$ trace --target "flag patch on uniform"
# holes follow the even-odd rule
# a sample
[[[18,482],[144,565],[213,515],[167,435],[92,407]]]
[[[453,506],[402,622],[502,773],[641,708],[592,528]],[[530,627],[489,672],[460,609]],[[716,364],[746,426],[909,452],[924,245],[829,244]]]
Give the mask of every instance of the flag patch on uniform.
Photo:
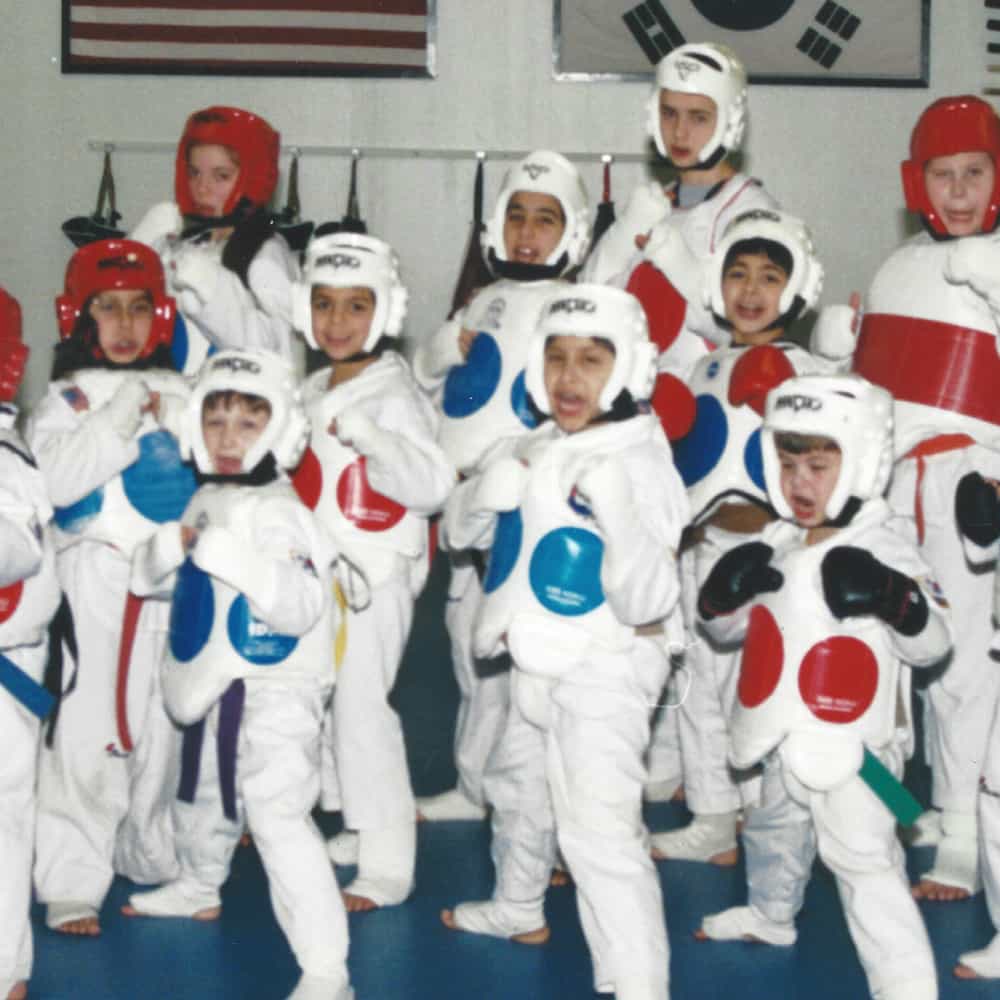
[[[89,409],[89,401],[83,390],[76,386],[70,386],[63,390],[61,394],[63,398],[75,412],[82,412]]]

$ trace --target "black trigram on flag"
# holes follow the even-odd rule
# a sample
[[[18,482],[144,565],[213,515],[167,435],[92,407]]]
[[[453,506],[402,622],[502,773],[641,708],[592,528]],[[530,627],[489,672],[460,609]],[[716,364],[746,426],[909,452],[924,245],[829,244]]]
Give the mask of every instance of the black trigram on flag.
[[[846,42],[850,41],[861,24],[861,19],[831,0],[825,0],[815,18],[816,23]],[[843,47],[810,26],[805,32],[797,45],[798,50],[826,69],[831,69],[843,51]]]
[[[685,38],[674,21],[658,0],[647,0],[622,15],[624,22],[651,64],[655,64],[672,50],[685,43]]]

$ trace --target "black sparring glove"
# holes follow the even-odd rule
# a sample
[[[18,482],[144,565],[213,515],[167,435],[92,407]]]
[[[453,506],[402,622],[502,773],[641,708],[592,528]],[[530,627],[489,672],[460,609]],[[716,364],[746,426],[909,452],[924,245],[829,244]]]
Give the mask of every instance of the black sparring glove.
[[[918,585],[909,577],[883,564],[868,551],[857,547],[839,546],[830,550],[822,560],[821,571],[824,598],[832,613],[838,620],[854,616],[875,615],[903,635],[914,636],[921,632],[927,623],[929,612],[926,600]]]
[[[993,486],[977,472],[969,472],[959,481],[955,496],[955,517],[960,532],[976,544],[983,547],[989,546],[1000,537],[1000,501]]]
[[[728,551],[717,562],[699,591],[698,604],[699,615],[705,620],[733,612],[759,593],[777,591],[784,581],[783,575],[769,564],[773,551],[772,547],[759,541],[742,544]]]

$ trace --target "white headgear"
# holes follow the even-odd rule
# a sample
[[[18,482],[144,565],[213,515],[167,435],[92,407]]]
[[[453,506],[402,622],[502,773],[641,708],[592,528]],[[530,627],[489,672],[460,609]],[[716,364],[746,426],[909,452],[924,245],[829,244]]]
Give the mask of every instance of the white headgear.
[[[717,114],[716,130],[698,154],[698,166],[711,167],[728,152],[739,148],[745,131],[747,100],[747,76],[743,64],[729,46],[713,43],[693,43],[680,46],[666,55],[657,65],[653,90],[647,101],[647,130],[661,156],[670,159],[662,139],[660,112],[660,93],[665,89],[681,93],[707,96],[715,102]]]
[[[398,260],[390,245],[372,236],[345,232],[313,237],[307,247],[302,280],[293,284],[293,326],[302,332],[311,347],[319,348],[313,331],[311,299],[313,285],[322,285],[335,288],[348,287],[363,287],[371,289],[375,299],[375,310],[368,336],[362,348],[365,353],[372,351],[382,336],[395,336],[399,334],[406,314],[408,294],[399,279]]]
[[[482,246],[487,263],[493,271],[496,261],[508,262],[504,239],[504,226],[508,204],[515,191],[527,191],[550,195],[559,201],[565,217],[565,228],[560,242],[542,265],[556,269],[552,276],[559,276],[582,262],[589,244],[591,232],[590,208],[586,190],[577,168],[565,157],[555,152],[543,150],[533,152],[508,170],[504,177],[494,210],[481,236]]]
[[[727,256],[734,245],[749,240],[769,240],[787,249],[792,261],[792,272],[779,300],[780,315],[775,325],[783,326],[815,305],[822,290],[824,270],[815,253],[810,231],[800,219],[779,211],[755,209],[737,216],[728,225],[721,240],[709,258],[703,290],[703,301],[720,320],[725,318],[725,307],[722,295],[722,280]]]
[[[569,336],[603,338],[612,342],[615,350],[614,368],[597,402],[603,412],[609,411],[622,390],[626,388],[636,402],[650,399],[656,376],[657,348],[649,341],[647,320],[641,304],[631,293],[611,286],[584,283],[568,286],[545,302],[529,346],[525,371],[525,386],[536,406],[544,413],[552,413],[544,382],[544,357],[546,339],[551,336]]]
[[[851,496],[863,501],[882,496],[888,484],[893,460],[893,408],[891,394],[857,375],[811,375],[791,377],[770,391],[767,397],[761,440],[765,481],[771,503],[782,517],[791,519],[793,514],[781,491],[779,462],[774,434],[785,432],[828,437],[835,441],[841,450],[841,470],[824,512],[828,520],[839,519]]]
[[[210,474],[215,471],[206,447],[202,430],[203,405],[206,397],[215,392],[233,391],[266,399],[270,405],[271,415],[261,435],[243,458],[243,474],[251,472],[268,452],[272,453],[278,467],[290,470],[296,467],[308,442],[309,425],[293,368],[281,357],[268,351],[226,350],[210,356],[203,364],[183,418],[179,444],[182,459],[193,459],[200,472]]]

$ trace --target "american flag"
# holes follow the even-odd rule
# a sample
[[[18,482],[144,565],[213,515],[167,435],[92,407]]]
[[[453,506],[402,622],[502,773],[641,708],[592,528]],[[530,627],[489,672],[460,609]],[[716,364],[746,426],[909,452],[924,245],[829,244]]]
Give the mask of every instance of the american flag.
[[[385,76],[433,76],[434,68],[435,0],[63,0],[63,73],[112,73]]]

